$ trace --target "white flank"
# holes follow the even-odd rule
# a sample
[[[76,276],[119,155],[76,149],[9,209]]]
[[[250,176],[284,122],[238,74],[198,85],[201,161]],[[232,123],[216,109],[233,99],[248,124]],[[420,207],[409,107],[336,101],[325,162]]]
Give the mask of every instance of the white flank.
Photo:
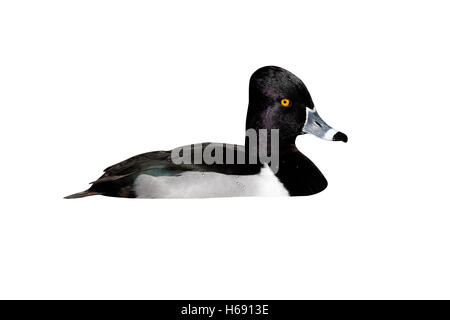
[[[288,192],[266,164],[257,175],[229,175],[212,172],[186,172],[177,176],[161,176],[157,177],[143,174],[138,176],[134,183],[134,190],[138,198],[200,198],[223,197],[258,196],[289,196]]]

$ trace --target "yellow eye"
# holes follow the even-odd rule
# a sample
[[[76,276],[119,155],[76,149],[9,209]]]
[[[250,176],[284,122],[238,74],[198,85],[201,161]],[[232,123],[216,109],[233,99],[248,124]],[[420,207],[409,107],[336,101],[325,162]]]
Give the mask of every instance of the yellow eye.
[[[290,100],[288,99],[282,99],[281,101],[281,105],[284,107],[286,107],[290,106]]]

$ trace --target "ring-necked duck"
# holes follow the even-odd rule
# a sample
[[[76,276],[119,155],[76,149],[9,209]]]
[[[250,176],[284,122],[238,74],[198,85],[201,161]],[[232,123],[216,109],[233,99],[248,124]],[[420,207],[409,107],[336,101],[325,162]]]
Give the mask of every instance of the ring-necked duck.
[[[324,190],[327,186],[327,181],[317,167],[295,147],[295,140],[298,135],[309,133],[326,140],[347,142],[347,136],[327,125],[318,115],[308,90],[300,79],[288,71],[276,66],[267,66],[257,70],[250,79],[249,102],[246,124],[247,132],[245,146],[215,143],[205,143],[182,147],[169,151],[158,151],[141,154],[107,168],[99,179],[93,182],[88,190],[65,197],[76,198],[94,195],[135,198],[193,198],[243,196],[288,196],[311,195]]]

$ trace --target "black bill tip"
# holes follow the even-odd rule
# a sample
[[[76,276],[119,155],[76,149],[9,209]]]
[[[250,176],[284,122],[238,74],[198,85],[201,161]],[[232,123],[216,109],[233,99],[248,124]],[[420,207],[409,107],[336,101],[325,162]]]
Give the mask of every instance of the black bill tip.
[[[343,133],[341,132],[337,132],[333,137],[333,141],[343,141],[345,144],[348,140],[347,136]]]

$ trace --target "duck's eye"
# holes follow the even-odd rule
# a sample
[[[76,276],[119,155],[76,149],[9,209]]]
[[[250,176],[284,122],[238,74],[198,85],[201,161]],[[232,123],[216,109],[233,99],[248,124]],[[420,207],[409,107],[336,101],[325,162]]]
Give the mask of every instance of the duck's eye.
[[[290,100],[288,99],[282,99],[281,101],[281,105],[284,107],[289,107],[290,105]]]

